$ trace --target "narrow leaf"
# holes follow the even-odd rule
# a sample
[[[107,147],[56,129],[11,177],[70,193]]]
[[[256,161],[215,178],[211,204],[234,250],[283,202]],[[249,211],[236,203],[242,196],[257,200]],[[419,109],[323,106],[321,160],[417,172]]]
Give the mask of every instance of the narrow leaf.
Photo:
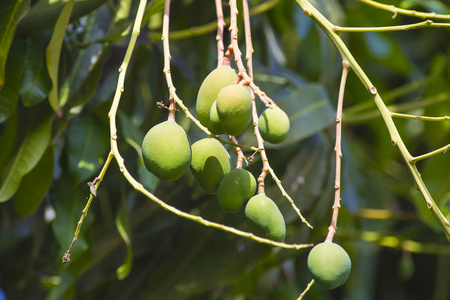
[[[30,2],[29,0],[3,0],[1,5],[0,14],[0,89],[2,88],[5,82],[6,73],[5,75],[6,63],[7,59],[10,48],[15,32],[17,25],[20,21],[25,15],[29,8]]]
[[[22,102],[26,106],[32,106],[39,103],[46,98],[51,88],[51,82],[46,69],[45,59],[39,39],[33,37],[27,38],[27,43],[20,88],[19,92]]]
[[[50,41],[46,51],[47,67],[50,78],[52,83],[52,87],[49,94],[49,102],[52,108],[56,111],[60,108],[59,97],[58,91],[59,87],[58,82],[60,57],[66,29],[73,9],[74,4],[74,0],[70,0],[64,7],[55,25],[52,37]]]
[[[24,219],[27,216],[34,213],[41,203],[51,185],[53,178],[53,170],[54,166],[53,157],[53,148],[49,146],[38,164],[26,175],[23,178],[14,199],[16,210]]]
[[[20,80],[23,64],[23,58],[25,51],[25,45],[24,41],[15,41],[11,47],[8,60],[6,66],[6,75],[5,84],[0,91],[0,123],[4,122],[16,108],[19,96]]]
[[[125,199],[123,199],[120,206],[115,219],[117,229],[125,244],[127,249],[124,263],[116,270],[117,278],[121,280],[125,279],[129,274],[131,270],[133,258],[130,234],[131,236],[129,221],[126,207],[125,203]]]
[[[10,199],[15,194],[24,175],[25,175],[33,169],[39,161],[47,148],[50,139],[53,116],[43,118],[37,115],[42,112],[39,110],[35,110],[33,117],[29,121],[28,127],[24,138],[14,157],[2,171],[0,179],[0,202],[4,202]]]

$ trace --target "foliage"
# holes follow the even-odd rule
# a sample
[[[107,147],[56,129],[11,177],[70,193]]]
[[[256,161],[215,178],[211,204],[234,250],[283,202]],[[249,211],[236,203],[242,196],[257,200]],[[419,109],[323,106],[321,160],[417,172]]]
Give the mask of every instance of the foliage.
[[[122,67],[140,1],[70,0],[4,0],[0,12],[0,217],[0,289],[10,299],[296,299],[312,279],[305,265],[309,249],[288,249],[259,243],[253,239],[205,226],[199,218],[248,232],[243,209],[235,214],[222,213],[215,196],[204,193],[190,173],[173,182],[161,181],[145,169],[141,154],[142,138],[151,127],[166,119],[170,96],[164,73],[164,51],[161,39],[164,0],[148,1],[139,37],[126,70]],[[391,137],[370,94],[353,71],[348,74],[344,97],[342,151],[342,203],[335,240],[346,249],[353,261],[348,283],[331,292],[313,284],[304,299],[446,299],[450,294],[450,246],[438,221],[428,208],[400,151],[391,145]],[[255,0],[250,2],[253,49],[254,82],[287,113],[292,124],[287,139],[280,144],[266,144],[267,157],[284,188],[314,229],[307,228],[270,175],[266,179],[265,192],[279,206],[287,225],[286,244],[317,244],[324,240],[331,220],[335,179],[335,120],[342,64],[342,49],[328,38],[326,30],[303,12],[309,1]],[[448,22],[450,3],[443,1],[393,1],[389,3],[408,10],[439,13],[448,18],[402,31],[349,32],[345,29],[414,24],[423,20],[414,16],[391,12],[355,1],[317,0],[309,2],[335,26],[342,40],[392,112],[422,116],[418,120],[401,116],[395,119],[395,126],[413,158],[448,146],[450,137],[450,116],[450,50]],[[171,77],[178,95],[193,114],[200,84],[217,65],[216,12],[211,0],[172,2],[170,17]],[[450,158],[444,149],[435,155],[415,161],[427,188],[445,218],[450,218]],[[151,200],[126,181],[124,168],[110,154],[111,141],[115,141],[130,175],[155,196]],[[177,121],[189,134],[192,143],[207,136],[180,109],[176,114]],[[117,117],[117,133],[111,131],[109,116],[119,77],[125,75]],[[84,220],[68,264],[60,260],[69,247],[81,216]],[[246,168],[257,177],[263,165],[257,154]],[[240,144],[256,145],[251,127],[238,138]],[[242,17],[239,13],[239,43],[245,50]],[[165,204],[192,215],[191,219],[171,213]],[[229,7],[223,2],[225,17],[229,25]],[[227,145],[234,162],[237,153]],[[427,116],[441,117],[441,121],[427,120]],[[257,102],[259,113],[265,109],[263,103]],[[89,197],[90,211],[83,210]],[[103,175],[100,185],[97,176]]]

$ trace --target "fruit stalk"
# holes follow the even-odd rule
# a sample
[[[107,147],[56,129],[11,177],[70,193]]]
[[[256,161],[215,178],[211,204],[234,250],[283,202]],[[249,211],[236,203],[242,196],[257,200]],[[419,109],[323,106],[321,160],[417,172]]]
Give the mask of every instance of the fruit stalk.
[[[335,192],[332,217],[331,223],[328,229],[328,233],[325,241],[332,242],[337,229],[337,223],[341,197],[341,171],[342,151],[341,147],[342,133],[342,111],[344,94],[347,76],[350,69],[348,63],[345,59],[342,64],[343,66],[337,106],[336,119],[336,138],[334,152],[335,150],[335,165],[336,163],[335,172]]]

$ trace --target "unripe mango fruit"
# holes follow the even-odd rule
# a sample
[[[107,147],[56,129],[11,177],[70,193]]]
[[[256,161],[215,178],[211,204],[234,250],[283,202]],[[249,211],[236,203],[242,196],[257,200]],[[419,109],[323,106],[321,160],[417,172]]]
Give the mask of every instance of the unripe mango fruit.
[[[249,89],[239,84],[231,84],[221,89],[217,96],[216,104],[217,106],[217,111],[222,127],[227,134],[234,136],[241,134],[247,127],[252,117],[252,98]]]
[[[208,193],[215,194],[217,191],[218,186],[223,177],[231,171],[231,159],[228,152],[218,140],[211,138],[204,138],[194,143],[191,148],[192,153],[191,168],[192,173],[201,187]]]
[[[259,125],[259,130],[263,139],[271,143],[276,144],[282,142],[288,134],[290,127],[290,122],[288,117],[286,113],[282,109],[277,106],[273,106],[268,108],[260,115],[258,123]]]
[[[221,208],[226,212],[233,213],[239,211],[243,207],[245,202],[251,197],[253,196],[256,191],[256,181],[253,175],[248,171],[244,169],[240,168],[236,168],[224,177],[219,184],[217,192],[217,196],[218,202]]]
[[[351,261],[349,256],[345,250],[338,244],[330,242],[323,242],[313,247],[308,256],[307,263],[308,268],[312,276],[317,283],[324,288],[329,289],[334,289],[344,284],[348,279],[351,269]]]
[[[143,162],[148,171],[152,173],[159,178],[165,180],[174,180],[182,176],[189,168],[191,160],[191,152],[190,141],[184,129],[173,120],[169,120],[156,125],[149,130],[143,139],[142,150]]]
[[[217,135],[222,134],[226,133],[225,132],[220,122],[219,116],[217,111],[217,107],[216,105],[217,101],[214,101],[214,102],[211,107],[210,114],[210,120],[211,126],[210,128],[211,132]]]
[[[261,237],[284,243],[286,232],[286,225],[283,216],[275,203],[270,198],[263,194],[259,194],[251,197],[246,205],[245,210],[246,222],[252,233]]]
[[[223,66],[216,69],[209,73],[202,83],[199,90],[197,97],[196,105],[196,109],[197,117],[201,124],[211,130],[210,115],[211,106],[216,99],[219,92],[222,88],[233,83],[235,81],[237,74],[235,70],[229,66]]]

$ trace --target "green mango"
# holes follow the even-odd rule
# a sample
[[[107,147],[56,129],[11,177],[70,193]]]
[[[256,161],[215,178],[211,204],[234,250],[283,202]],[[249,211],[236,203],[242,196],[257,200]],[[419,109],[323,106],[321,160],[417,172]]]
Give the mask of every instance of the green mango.
[[[217,101],[214,101],[214,102],[211,107],[210,113],[210,117],[211,129],[210,127],[211,132],[217,135],[224,134],[225,132],[220,122],[219,115],[218,117],[217,107],[216,105]]]
[[[224,177],[219,184],[217,192],[217,196],[218,202],[221,208],[226,212],[233,213],[239,211],[243,207],[245,202],[251,197],[253,196],[256,191],[256,181],[253,175],[248,171],[244,169],[240,168],[236,168]]]
[[[159,178],[165,180],[174,180],[182,176],[189,168],[191,161],[191,150],[189,138],[184,129],[174,121],[169,120],[156,125],[149,130],[143,139],[142,148],[142,155],[144,164],[148,171],[152,173]]]
[[[193,175],[201,187],[207,192],[214,195],[217,191],[218,186],[223,177],[231,171],[231,159],[229,154],[222,144],[218,140],[211,138],[204,138],[194,143],[191,148],[192,153],[191,170]]]
[[[260,115],[258,123],[260,132],[263,139],[271,143],[276,144],[280,143],[284,140],[288,133],[290,128],[290,122],[288,117],[286,113],[282,109],[277,106],[273,106],[268,108]]]
[[[239,84],[231,84],[221,89],[217,96],[217,111],[222,127],[227,134],[234,136],[241,134],[248,126],[252,118],[252,98],[248,87],[245,87]]]
[[[275,203],[268,197],[264,194],[259,194],[251,197],[246,205],[245,210],[246,222],[252,233],[261,237],[284,243],[286,232],[286,225],[283,216]]]
[[[196,105],[196,109],[197,117],[201,124],[211,130],[210,115],[211,106],[215,101],[220,90],[226,86],[231,84],[235,81],[237,74],[235,70],[229,66],[223,66],[214,70],[205,78],[200,87],[197,97]]]
[[[351,261],[349,256],[345,250],[338,244],[330,242],[323,242],[313,247],[308,256],[307,265],[310,272],[316,283],[326,289],[334,289],[344,284],[347,280],[351,270]]]

